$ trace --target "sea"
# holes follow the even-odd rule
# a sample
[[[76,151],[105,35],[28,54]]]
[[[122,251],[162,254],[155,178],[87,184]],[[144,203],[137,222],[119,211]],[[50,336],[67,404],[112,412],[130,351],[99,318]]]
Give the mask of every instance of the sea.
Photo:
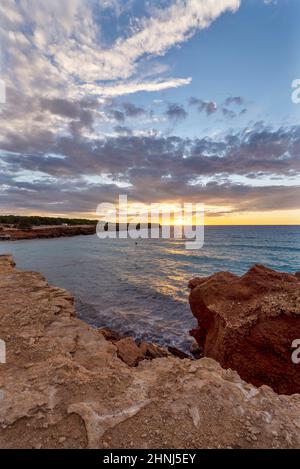
[[[293,273],[300,270],[300,226],[209,226],[205,228],[204,244],[201,249],[187,250],[183,239],[99,239],[96,235],[38,240],[0,241],[0,254],[9,253],[13,255],[19,269],[30,270],[41,272],[51,284],[67,289],[74,295],[77,315],[85,321],[95,327],[107,327],[124,334],[131,335],[139,340],[145,340],[166,346],[173,346],[188,352],[193,341],[188,332],[197,324],[189,308],[188,298],[189,292],[188,281],[195,276],[207,276],[219,271],[230,271],[241,276],[256,262],[280,271]]]

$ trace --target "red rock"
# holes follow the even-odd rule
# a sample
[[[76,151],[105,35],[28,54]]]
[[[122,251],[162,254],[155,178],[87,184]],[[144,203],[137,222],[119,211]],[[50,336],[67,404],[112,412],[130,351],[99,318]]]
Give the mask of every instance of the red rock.
[[[163,357],[170,356],[170,354],[166,348],[159,346],[158,345],[146,342],[141,342],[139,346],[140,349],[143,354],[145,359],[154,359]]]
[[[99,331],[105,338],[107,340],[113,343],[115,343],[125,337],[123,336],[117,332],[112,330],[108,328],[100,328]]]
[[[293,340],[300,338],[300,280],[294,275],[277,272],[260,265],[255,265],[244,275],[240,277],[227,272],[221,272],[205,278],[194,278],[189,284],[191,289],[190,298],[191,309],[198,322],[198,327],[190,332],[204,351],[204,356],[216,359],[225,368],[231,368],[237,371],[242,378],[257,386],[267,384],[279,393],[288,394],[300,392],[300,365],[294,364],[291,359]]]
[[[98,330],[105,338],[105,339],[120,348],[120,353],[118,350],[118,356],[124,361],[131,366],[135,366],[138,362],[144,359],[150,360],[163,357],[169,356],[171,355],[166,348],[150,343],[142,341],[141,343],[137,345],[132,337],[128,336],[123,336],[117,332],[112,330],[108,328],[101,328]],[[135,359],[131,360],[131,358],[137,356],[138,360],[136,361]],[[128,359],[128,352],[130,356]],[[128,339],[125,341],[122,339]]]
[[[140,349],[136,344],[133,338],[129,337],[126,337],[116,342],[115,344],[117,348],[117,354],[120,359],[128,365],[131,366],[136,366],[139,362],[139,361],[143,360],[144,356]]]
[[[139,361],[144,360],[152,360],[158,358],[167,357],[172,355],[179,356],[179,354],[184,354],[180,357],[186,359],[187,355],[175,349],[172,351],[164,347],[151,343],[143,341],[137,344],[132,337],[128,336],[123,336],[117,332],[112,330],[108,328],[101,328],[97,330],[104,336],[106,340],[112,343],[117,346],[118,353],[118,357],[130,366],[136,366]]]

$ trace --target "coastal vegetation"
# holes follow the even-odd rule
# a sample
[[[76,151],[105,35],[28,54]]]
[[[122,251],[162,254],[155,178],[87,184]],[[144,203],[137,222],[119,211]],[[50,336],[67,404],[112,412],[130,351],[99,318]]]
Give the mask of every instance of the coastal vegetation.
[[[57,226],[66,224],[69,225],[97,225],[97,220],[82,219],[61,217],[30,216],[8,215],[0,215],[0,224],[5,225],[10,225],[16,228],[23,229],[29,229],[34,226]]]

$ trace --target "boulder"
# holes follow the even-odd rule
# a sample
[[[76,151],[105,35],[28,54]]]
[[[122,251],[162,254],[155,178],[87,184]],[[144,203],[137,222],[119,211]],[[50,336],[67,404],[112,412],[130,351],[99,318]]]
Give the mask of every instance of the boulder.
[[[113,343],[115,343],[123,338],[125,337],[123,336],[117,332],[112,330],[113,329],[105,328],[100,328],[99,331],[105,338],[107,340]]]
[[[170,354],[166,348],[150,343],[142,341],[139,346],[140,350],[142,353],[145,359],[150,359],[150,360],[163,357],[170,356]]]
[[[264,384],[271,386],[278,393],[289,394],[300,392],[300,365],[293,363],[291,356],[293,351],[292,344],[295,339],[300,339],[300,277],[286,273],[277,272],[261,265],[255,265],[245,274],[240,277],[227,272],[220,272],[205,278],[195,278],[188,283],[191,291],[189,300],[191,309],[198,322],[198,327],[190,331],[197,341],[205,356],[213,358],[219,362],[224,368],[231,368],[237,371],[242,378],[257,386]]]
[[[8,254],[1,254],[0,257],[0,270],[2,270],[6,272],[11,269],[14,269],[15,265],[16,265],[14,261],[12,256]]]
[[[163,357],[172,355],[179,356],[181,353],[181,358],[185,358],[188,356],[180,351],[174,348],[172,350],[168,350],[167,348],[154,344],[148,342],[142,341],[138,344],[134,341],[132,337],[127,336],[123,336],[119,333],[108,328],[102,328],[98,330],[105,338],[107,340],[116,345],[118,350],[118,357],[130,366],[136,366],[138,362],[144,359],[150,360]]]
[[[129,366],[136,366],[140,361],[144,359],[144,355],[140,349],[135,342],[133,338],[129,337],[125,337],[115,343],[117,350],[117,354],[119,358]]]

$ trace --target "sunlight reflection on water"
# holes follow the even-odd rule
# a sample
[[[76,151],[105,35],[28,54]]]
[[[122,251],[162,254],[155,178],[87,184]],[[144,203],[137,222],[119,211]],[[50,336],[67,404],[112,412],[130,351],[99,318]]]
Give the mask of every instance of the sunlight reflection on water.
[[[208,275],[221,270],[228,270],[241,275],[253,264],[258,262],[279,270],[293,272],[300,269],[300,227],[207,227],[205,233],[205,244],[201,250],[188,251],[184,249],[184,240],[138,240],[137,245],[132,239],[116,240],[109,239],[101,240],[94,236],[0,243],[0,252],[12,252],[19,268],[28,269],[42,272],[52,284],[66,288],[73,293],[76,299],[76,306],[79,316],[94,326],[106,326],[125,333],[129,333],[140,339],[147,339],[162,344],[173,345],[187,351],[192,341],[187,332],[196,325],[188,305],[188,280],[195,276]]]

